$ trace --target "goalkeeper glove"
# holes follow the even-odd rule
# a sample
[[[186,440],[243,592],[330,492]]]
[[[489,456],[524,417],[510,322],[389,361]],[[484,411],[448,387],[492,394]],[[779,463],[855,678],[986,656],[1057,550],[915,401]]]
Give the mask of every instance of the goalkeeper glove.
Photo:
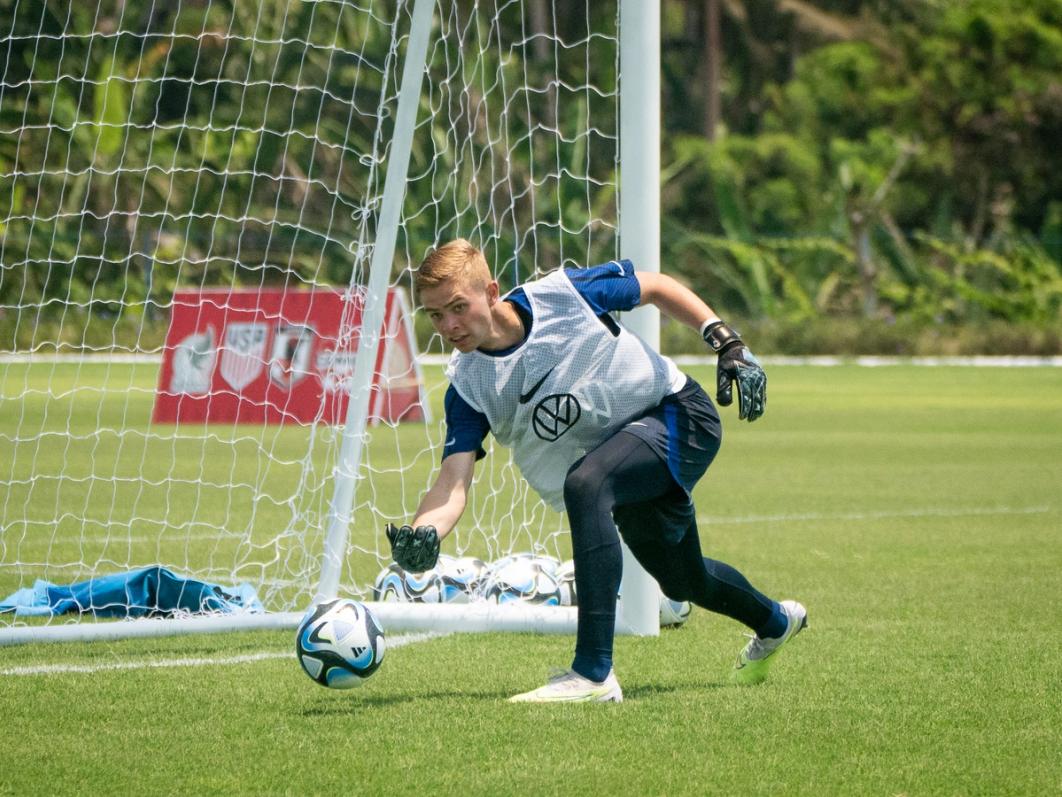
[[[389,523],[386,528],[386,534],[391,545],[393,558],[398,565],[408,572],[421,573],[436,566],[440,550],[439,537],[434,526],[419,526],[415,529],[408,525],[397,527]]]
[[[764,414],[766,403],[766,375],[758,360],[743,343],[738,333],[721,321],[714,321],[703,329],[704,340],[718,354],[717,373],[717,402],[724,407],[732,403],[732,382],[737,381],[739,404],[739,419],[756,420]]]

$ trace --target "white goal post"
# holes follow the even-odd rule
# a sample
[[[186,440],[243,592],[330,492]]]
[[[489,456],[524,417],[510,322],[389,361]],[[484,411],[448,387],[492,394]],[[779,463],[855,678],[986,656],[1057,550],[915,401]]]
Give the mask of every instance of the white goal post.
[[[0,471],[0,597],[42,581],[64,583],[155,563],[222,586],[244,582],[256,590],[267,613],[108,622],[21,619],[0,612],[0,644],[293,627],[310,601],[339,594],[369,600],[373,576],[390,560],[383,523],[410,516],[439,462],[442,424],[373,419],[369,408],[381,351],[389,346],[384,318],[387,291],[410,288],[410,271],[435,244],[460,235],[482,246],[506,287],[558,266],[584,266],[626,256],[648,270],[659,263],[659,4],[654,0],[454,3],[429,0],[274,2],[164,12],[101,0],[95,10],[58,14],[45,3],[29,3],[11,23],[0,89],[0,133],[14,143],[0,152],[0,404],[0,452],[11,466]],[[159,423],[149,417],[165,325],[177,288],[336,289],[361,299],[359,314],[345,312],[340,339],[354,350],[344,422],[250,426],[239,421]],[[566,558],[566,522],[528,491],[504,450],[494,445],[479,468],[469,508],[456,533],[458,554],[492,558],[524,550]],[[574,632],[574,608],[386,603],[374,607],[388,630]],[[625,553],[619,633],[657,634],[659,593],[655,582]],[[656,346],[658,319],[647,307],[624,321]],[[440,407],[444,383],[437,372],[428,376],[427,399]],[[429,349],[441,352],[440,340],[419,327]],[[209,368],[221,355],[193,349]]]

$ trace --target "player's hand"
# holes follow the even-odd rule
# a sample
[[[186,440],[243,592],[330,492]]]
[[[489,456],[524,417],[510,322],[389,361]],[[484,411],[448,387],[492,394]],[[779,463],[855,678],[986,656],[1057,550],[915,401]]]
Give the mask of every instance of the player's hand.
[[[397,527],[389,523],[386,527],[386,534],[391,544],[393,559],[401,567],[408,572],[419,573],[431,569],[436,565],[440,550],[440,543],[436,528],[432,526],[419,526],[415,528],[408,525]]]
[[[733,383],[737,381],[739,404],[739,419],[746,419],[751,422],[763,416],[766,405],[766,375],[758,360],[744,344],[737,333],[721,322],[715,322],[704,331],[705,340],[719,355],[717,366],[717,402],[723,406],[729,406],[733,400]]]
[[[737,382],[739,405],[739,419],[747,419],[750,423],[764,414],[766,403],[766,375],[757,358],[742,344],[727,349],[724,353],[720,354],[717,366],[717,400],[720,405],[729,406],[732,402],[732,394],[733,382]]]

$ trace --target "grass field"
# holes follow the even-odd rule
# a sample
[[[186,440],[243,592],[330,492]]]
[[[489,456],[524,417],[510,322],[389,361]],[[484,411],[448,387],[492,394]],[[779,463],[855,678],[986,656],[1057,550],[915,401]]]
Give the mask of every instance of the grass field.
[[[337,430],[325,425],[252,426],[221,423],[150,424],[159,367],[153,363],[111,363],[101,359],[85,363],[16,363],[0,366],[0,486],[7,489],[0,499],[0,597],[20,586],[27,575],[61,584],[128,567],[159,563],[215,582],[250,581],[272,610],[302,610],[316,584],[333,486],[332,477],[340,441]],[[350,555],[342,583],[350,589],[369,583],[390,559],[390,549],[381,531],[385,522],[412,515],[432,473],[443,432],[439,424],[404,423],[371,426],[362,459],[363,473],[353,514]],[[558,533],[563,521],[516,480],[507,452],[500,450],[481,464],[482,484],[464,517],[461,552],[489,559],[530,547],[532,539],[552,539],[550,554],[567,556]],[[428,398],[441,418],[444,387],[440,369],[430,369]]]
[[[0,751],[0,794],[146,793],[297,794],[839,794],[1062,794],[1062,714],[1058,600],[1062,577],[1062,369],[773,367],[768,413],[754,425],[741,424],[726,410],[724,450],[696,494],[706,553],[734,564],[775,598],[797,597],[808,606],[810,627],[779,658],[769,682],[749,689],[729,685],[726,673],[744,640],[736,623],[697,610],[685,626],[652,639],[620,638],[616,668],[627,698],[622,705],[549,707],[506,704],[506,696],[542,683],[549,665],[569,663],[573,642],[567,637],[455,635],[396,646],[366,688],[334,693],[311,684],[290,655],[291,634],[271,633],[0,649],[0,702],[9,729]],[[0,429],[11,438],[13,386],[31,378],[9,371],[3,382]],[[70,468],[83,467],[94,449],[86,444],[65,449]],[[712,383],[709,369],[692,369],[701,382]]]

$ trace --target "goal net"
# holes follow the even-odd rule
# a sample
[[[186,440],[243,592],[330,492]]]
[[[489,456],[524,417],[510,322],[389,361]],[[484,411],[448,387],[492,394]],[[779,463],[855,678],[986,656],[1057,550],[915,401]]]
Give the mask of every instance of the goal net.
[[[369,407],[376,420],[351,429],[343,415],[286,413],[283,375],[247,403],[278,408],[282,418],[159,416],[155,405],[168,392],[216,402],[223,358],[229,399],[277,368],[317,390],[354,391],[349,365],[365,330],[372,261],[384,259],[386,295],[411,300],[411,272],[430,248],[460,235],[482,247],[505,289],[556,267],[599,264],[617,257],[619,12],[616,3],[484,0],[439,3],[432,10],[425,58],[409,66],[419,79],[419,95],[403,97],[403,69],[412,54],[413,0],[263,0],[252,2],[5,1],[0,53],[0,599],[42,581],[62,585],[154,565],[217,585],[249,584],[270,613],[299,612],[318,594],[339,478],[348,480],[352,499],[335,575],[338,593],[370,600],[373,581],[391,559],[383,525],[410,518],[439,464],[442,442],[442,342],[422,320],[383,323],[376,371],[397,384],[417,384],[424,418],[413,420]],[[479,466],[468,509],[443,551],[488,560],[523,551],[567,558],[567,522],[529,492],[504,449],[493,445]],[[289,329],[285,345],[260,341],[241,310],[297,327],[266,302],[312,291],[337,301],[302,318],[331,318],[331,357],[316,358]],[[0,612],[0,629],[92,620],[91,615],[29,619]],[[395,225],[384,224],[388,171],[401,168]],[[403,98],[415,115],[408,152],[396,153]],[[189,382],[159,379],[165,356],[185,358]],[[180,311],[190,320],[180,353],[167,332]],[[360,450],[355,474],[344,469],[343,443],[355,438]],[[419,358],[394,343],[399,334],[414,342]]]

